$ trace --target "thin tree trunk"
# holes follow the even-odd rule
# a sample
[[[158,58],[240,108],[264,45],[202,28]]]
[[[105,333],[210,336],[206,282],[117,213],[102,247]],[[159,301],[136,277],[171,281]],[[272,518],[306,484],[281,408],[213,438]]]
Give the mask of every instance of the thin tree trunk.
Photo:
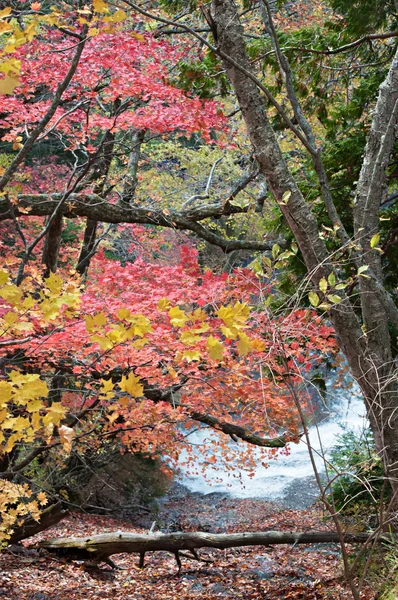
[[[46,236],[44,246],[42,261],[46,268],[45,273],[46,278],[51,272],[55,273],[57,269],[60,245],[63,226],[63,218],[61,214],[58,214],[52,221]]]
[[[96,236],[98,225],[98,221],[91,219],[87,219],[84,233],[83,242],[76,269],[79,274],[83,275],[87,269],[89,265],[92,254],[96,241]]]

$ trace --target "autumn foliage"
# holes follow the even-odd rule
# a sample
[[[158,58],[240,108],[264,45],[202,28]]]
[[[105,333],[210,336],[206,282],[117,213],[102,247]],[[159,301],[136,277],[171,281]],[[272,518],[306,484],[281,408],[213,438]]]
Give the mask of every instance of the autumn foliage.
[[[154,261],[149,252],[137,251],[124,265],[112,253],[112,242],[103,251],[94,246],[90,267],[83,279],[74,271],[85,225],[78,219],[72,237],[63,245],[57,271],[44,274],[40,259],[53,223],[59,216],[57,211],[63,203],[72,214],[75,203],[85,202],[91,192],[109,207],[134,206],[134,195],[125,200],[131,181],[131,158],[125,150],[129,136],[138,132],[160,140],[165,136],[199,136],[202,141],[222,146],[226,123],[221,104],[203,100],[176,87],[171,71],[191,51],[183,44],[159,39],[134,16],[127,19],[123,10],[112,10],[101,0],[94,0],[93,7],[62,13],[53,8],[43,15],[33,15],[24,30],[12,20],[7,8],[0,13],[1,34],[8,40],[2,50],[0,93],[0,129],[8,151],[1,156],[2,192],[12,219],[2,226],[0,285],[0,483],[1,542],[7,540],[11,530],[27,513],[38,519],[40,508],[50,500],[35,481],[23,482],[18,479],[34,461],[49,455],[58,467],[65,467],[71,453],[100,452],[110,444],[119,449],[164,458],[165,469],[175,465],[182,450],[190,450],[188,433],[192,427],[210,427],[220,433],[218,450],[230,469],[236,468],[234,446],[239,440],[264,447],[264,461],[290,441],[297,441],[300,429],[291,386],[298,388],[305,407],[309,396],[301,380],[336,348],[332,328],[310,308],[270,311],[272,288],[270,273],[257,269],[237,269],[228,274],[200,267],[197,247],[188,236],[177,248],[172,238],[168,261]],[[58,208],[46,221],[20,206],[18,194],[33,195],[43,203],[56,193],[62,195]],[[77,51],[75,45],[84,47],[73,76],[51,114],[62,81],[66,78]],[[150,229],[127,226],[126,240],[132,231],[154,248],[162,245]],[[18,161],[32,136],[41,129],[35,140],[48,151],[44,159],[38,150]],[[203,447],[208,462],[215,462],[215,444]],[[251,470],[254,463],[249,444],[243,467]],[[275,245],[278,269],[285,255]],[[158,209],[164,219],[171,211]],[[263,259],[271,271],[271,259]],[[73,192],[87,195],[71,198]]]

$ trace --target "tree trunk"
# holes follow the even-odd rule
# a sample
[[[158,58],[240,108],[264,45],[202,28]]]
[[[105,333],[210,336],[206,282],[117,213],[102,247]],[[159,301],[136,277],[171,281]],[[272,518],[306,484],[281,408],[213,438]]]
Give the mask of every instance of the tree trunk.
[[[63,219],[62,214],[58,214],[52,221],[46,235],[43,253],[42,262],[46,267],[45,276],[49,276],[51,272],[55,273],[57,268],[63,223]]]
[[[38,521],[32,518],[27,518],[19,527],[15,527],[11,537],[8,542],[10,544],[15,544],[55,525],[68,515],[68,511],[62,510],[61,502],[58,502],[50,506],[43,510],[40,514],[40,520]]]
[[[183,550],[193,550],[201,548],[211,548],[224,549],[228,548],[258,545],[265,546],[283,544],[340,543],[336,532],[280,532],[276,531],[223,534],[215,534],[204,532],[178,532],[169,534],[157,533],[139,534],[128,532],[117,531],[115,532],[83,537],[59,538],[45,540],[40,543],[41,547],[58,554],[79,560],[90,559],[98,561],[105,561],[112,555],[122,553],[138,553],[143,554],[150,551],[168,551],[174,553]],[[366,543],[373,534],[368,533],[346,533],[343,540],[348,543]],[[379,537],[379,541],[392,541],[391,537]]]
[[[76,269],[79,274],[83,275],[88,268],[92,254],[96,241],[96,234],[98,225],[98,221],[89,218],[87,219],[84,234],[83,242]]]

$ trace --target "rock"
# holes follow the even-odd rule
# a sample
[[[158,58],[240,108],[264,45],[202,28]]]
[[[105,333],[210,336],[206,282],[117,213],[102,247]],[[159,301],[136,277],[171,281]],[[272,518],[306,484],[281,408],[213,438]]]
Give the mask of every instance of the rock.
[[[261,580],[269,580],[275,576],[275,571],[276,563],[272,560],[268,558],[260,555],[257,559],[258,564],[258,568],[246,571],[246,573],[251,575],[254,579]]]
[[[230,595],[231,590],[228,590],[225,586],[218,582],[217,582],[207,588],[207,591],[211,593],[213,597],[226,597],[231,598],[231,593]]]
[[[198,581],[197,581],[191,586],[190,591],[193,592],[202,592],[203,590],[203,584]]]

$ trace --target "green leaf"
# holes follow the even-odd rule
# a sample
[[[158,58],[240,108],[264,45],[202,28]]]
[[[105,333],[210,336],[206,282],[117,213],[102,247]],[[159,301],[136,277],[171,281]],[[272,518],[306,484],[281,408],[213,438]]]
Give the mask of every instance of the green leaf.
[[[378,233],[374,235],[373,236],[370,241],[370,246],[371,248],[375,248],[378,244],[380,239],[380,234]]]
[[[337,295],[333,294],[331,294],[327,296],[327,297],[332,303],[337,304],[341,302],[341,297]]]
[[[361,274],[369,269],[369,265],[364,265],[360,267],[359,268],[357,272],[357,275],[361,275]]]
[[[334,287],[336,283],[336,279],[334,273],[330,273],[328,277],[328,281],[331,287]]]
[[[325,278],[322,278],[319,283],[319,289],[324,293],[326,293],[328,286],[328,284]]]
[[[319,297],[316,293],[311,291],[308,296],[309,298],[310,303],[315,307],[317,307],[318,306],[320,301]]]
[[[278,256],[281,250],[281,249],[278,244],[274,244],[272,248],[272,255],[274,259]]]

